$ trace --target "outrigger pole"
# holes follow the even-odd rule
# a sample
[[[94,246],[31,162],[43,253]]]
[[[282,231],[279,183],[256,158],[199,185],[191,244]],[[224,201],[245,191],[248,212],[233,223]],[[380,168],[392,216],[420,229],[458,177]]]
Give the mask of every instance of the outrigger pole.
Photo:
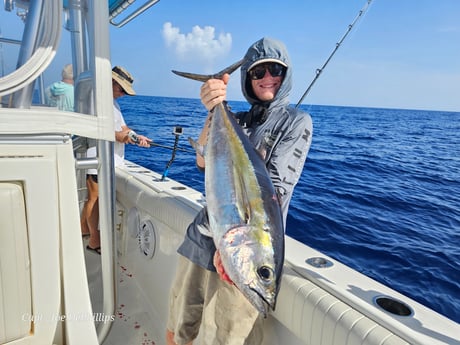
[[[322,67],[316,70],[316,75],[294,108],[298,108],[303,101],[322,72],[332,58],[352,29],[356,23],[362,16],[367,10],[373,0],[367,0],[365,4],[353,21],[349,26],[347,30],[340,40],[336,45],[334,49],[325,62]]]

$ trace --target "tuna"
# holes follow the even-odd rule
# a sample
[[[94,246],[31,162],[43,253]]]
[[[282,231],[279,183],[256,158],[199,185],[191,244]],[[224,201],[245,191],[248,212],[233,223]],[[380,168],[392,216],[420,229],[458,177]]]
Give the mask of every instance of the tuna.
[[[210,227],[215,245],[220,254],[223,266],[228,276],[254,307],[266,316],[269,308],[274,310],[279,289],[284,259],[284,232],[281,208],[273,185],[263,160],[225,105],[220,103],[213,111],[205,154],[205,188]]]
[[[224,102],[214,107],[206,148],[200,147],[190,138],[192,145],[205,159],[205,189],[210,228],[215,245],[220,254],[221,260],[226,273],[235,285],[256,309],[266,317],[269,309],[274,310],[281,280],[284,261],[284,230],[281,206],[263,159],[244,133]],[[203,75],[176,71],[172,71],[180,76],[204,82],[211,78],[221,78],[226,73],[231,73],[241,66],[243,59],[215,74]]]

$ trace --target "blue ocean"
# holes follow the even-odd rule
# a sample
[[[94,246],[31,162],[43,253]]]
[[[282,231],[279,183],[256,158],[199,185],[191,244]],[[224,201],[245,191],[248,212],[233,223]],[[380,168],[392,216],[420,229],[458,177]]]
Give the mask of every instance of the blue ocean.
[[[460,323],[460,113],[411,110],[305,105],[303,109],[311,114],[314,125],[312,146],[300,180],[293,195],[288,218],[287,233],[298,240],[381,282]],[[139,133],[148,136],[160,145],[173,146],[175,138],[173,131],[175,126],[183,127],[183,135],[179,137],[179,147],[190,149],[187,137],[197,138],[206,115],[205,110],[198,99],[169,98],[145,96],[122,97],[119,102],[128,125]],[[172,151],[161,147],[143,148],[127,145],[125,158],[161,173],[171,164],[167,176],[204,192],[204,176],[195,168],[194,153],[178,151],[173,158]],[[235,111],[248,109],[246,102],[229,102]]]

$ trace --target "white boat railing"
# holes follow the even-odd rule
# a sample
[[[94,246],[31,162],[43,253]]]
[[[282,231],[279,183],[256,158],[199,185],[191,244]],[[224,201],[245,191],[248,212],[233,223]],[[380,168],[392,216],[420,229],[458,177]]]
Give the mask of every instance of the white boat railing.
[[[54,58],[61,34],[61,20],[62,0],[48,1],[43,0],[32,2],[27,14],[30,19],[26,21],[18,63],[19,68],[4,77],[0,78],[0,97],[19,91],[14,97],[13,104],[17,107],[29,107],[31,103],[33,87],[33,83],[45,70]]]

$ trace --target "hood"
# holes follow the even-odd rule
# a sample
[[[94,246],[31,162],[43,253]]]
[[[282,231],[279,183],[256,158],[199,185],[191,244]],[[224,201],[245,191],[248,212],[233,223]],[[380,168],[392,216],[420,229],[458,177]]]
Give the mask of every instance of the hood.
[[[288,98],[292,85],[292,70],[290,60],[285,45],[281,42],[277,40],[269,38],[262,38],[253,44],[248,50],[244,58],[241,68],[241,86],[243,94],[246,99],[252,106],[257,105],[261,105],[268,109],[282,105],[286,105],[290,103]],[[251,81],[248,77],[247,73],[250,66],[261,59],[273,59],[278,61],[282,64],[287,66],[287,71],[279,90],[272,101],[268,104],[264,104],[255,97],[252,91],[251,85]]]
[[[50,91],[51,95],[56,96],[58,96],[66,93],[68,90],[73,88],[73,85],[61,81],[53,83],[50,87]]]

